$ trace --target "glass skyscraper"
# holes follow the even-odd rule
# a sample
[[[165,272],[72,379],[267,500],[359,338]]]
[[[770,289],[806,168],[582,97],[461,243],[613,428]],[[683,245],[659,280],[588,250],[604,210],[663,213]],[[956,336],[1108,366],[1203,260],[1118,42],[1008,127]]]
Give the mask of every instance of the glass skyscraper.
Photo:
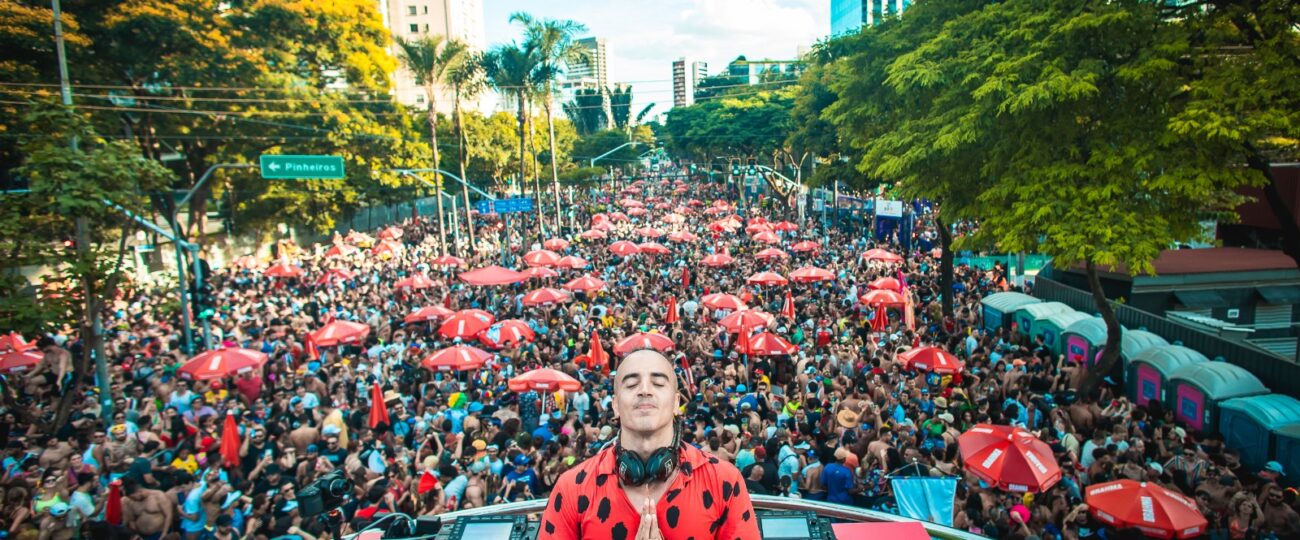
[[[901,14],[906,8],[912,4],[913,0],[831,0],[831,35],[839,35],[854,32],[864,25],[873,25],[883,20],[887,17]]]

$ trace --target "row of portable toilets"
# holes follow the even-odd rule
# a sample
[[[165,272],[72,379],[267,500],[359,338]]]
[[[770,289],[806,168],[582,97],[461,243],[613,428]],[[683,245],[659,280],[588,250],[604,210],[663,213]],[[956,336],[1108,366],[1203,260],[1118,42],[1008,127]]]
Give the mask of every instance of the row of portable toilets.
[[[1223,361],[1212,361],[1199,352],[1167,341],[1159,336],[1144,330],[1123,329],[1121,343],[1124,383],[1129,399],[1141,406],[1155,399],[1174,412],[1177,421],[1191,431],[1202,433],[1220,432],[1228,446],[1239,450],[1243,463],[1259,469],[1270,460],[1280,461],[1287,471],[1300,470],[1300,401],[1290,396],[1272,393],[1258,378],[1244,369]],[[1091,367],[1098,361],[1106,340],[1106,327],[1101,317],[1078,312],[1063,303],[1048,302],[1017,292],[994,293],[982,300],[982,325],[987,330],[1014,327],[1032,340],[1038,336],[1055,355],[1066,354],[1068,361]]]

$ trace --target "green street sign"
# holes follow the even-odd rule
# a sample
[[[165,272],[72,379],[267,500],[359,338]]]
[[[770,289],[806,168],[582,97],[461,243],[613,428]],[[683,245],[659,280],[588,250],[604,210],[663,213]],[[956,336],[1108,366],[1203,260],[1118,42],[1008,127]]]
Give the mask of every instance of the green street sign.
[[[261,176],[265,179],[344,179],[344,161],[341,156],[325,155],[260,155],[259,160]]]

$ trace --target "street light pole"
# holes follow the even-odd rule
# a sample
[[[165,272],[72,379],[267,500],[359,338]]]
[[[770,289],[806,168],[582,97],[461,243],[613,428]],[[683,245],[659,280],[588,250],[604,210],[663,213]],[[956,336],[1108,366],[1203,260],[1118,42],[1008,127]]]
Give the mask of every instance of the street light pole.
[[[436,190],[440,201],[443,196],[451,197],[454,214],[456,201],[455,197],[445,192],[437,185],[420,175],[421,172],[435,172],[450,178],[473,190],[489,200],[495,200],[496,198],[486,193],[455,175],[444,170],[435,168],[427,168],[423,169],[391,169],[387,171],[394,172],[414,178]],[[466,210],[466,229],[473,228],[473,222],[467,205]],[[454,242],[459,244],[461,239],[459,227],[453,225]],[[439,219],[443,219],[440,214]]]

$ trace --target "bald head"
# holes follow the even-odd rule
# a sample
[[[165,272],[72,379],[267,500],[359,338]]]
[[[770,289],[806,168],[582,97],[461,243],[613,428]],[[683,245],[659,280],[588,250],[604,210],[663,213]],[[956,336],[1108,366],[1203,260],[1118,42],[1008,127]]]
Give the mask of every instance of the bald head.
[[[676,377],[671,362],[662,354],[654,350],[636,351],[626,356],[618,366],[614,389],[613,407],[624,431],[630,430],[645,435],[671,433],[673,420],[680,404]]]

